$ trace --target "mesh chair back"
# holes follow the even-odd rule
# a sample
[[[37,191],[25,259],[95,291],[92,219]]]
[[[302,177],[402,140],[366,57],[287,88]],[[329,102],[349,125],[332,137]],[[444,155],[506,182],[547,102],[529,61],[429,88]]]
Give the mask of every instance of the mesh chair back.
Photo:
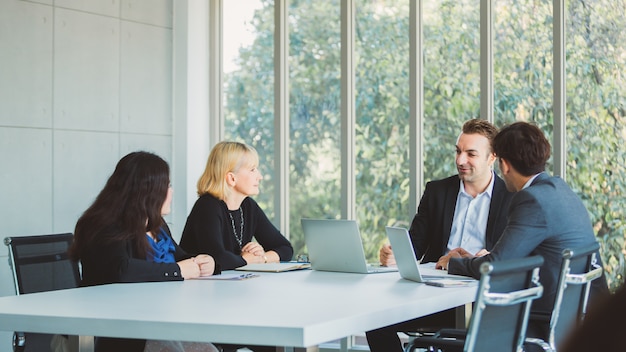
[[[599,243],[594,243],[590,245],[576,249],[567,249],[563,251],[563,258],[561,266],[561,273],[559,279],[559,288],[556,295],[555,303],[550,322],[550,339],[549,344],[554,350],[568,332],[582,321],[585,313],[590,290],[591,282],[600,277],[603,273],[602,267],[597,263],[595,255],[599,249]]]
[[[464,351],[487,351],[494,350],[495,346],[502,351],[520,351],[524,340],[531,302],[542,295],[543,289],[539,282],[539,268],[543,263],[543,259],[540,255],[518,259],[486,263],[481,266],[481,277],[477,297],[465,340]]]
[[[67,251],[73,240],[72,233],[57,234],[16,237],[7,237],[4,241],[9,251],[9,263],[12,270],[17,295],[77,287],[80,281],[79,264],[70,260]],[[53,335],[15,332],[13,337],[14,351],[50,351],[50,343]]]
[[[22,294],[47,291],[77,287],[80,280],[78,264],[69,259],[67,251],[72,242],[73,237],[71,233],[17,237],[5,237],[5,243],[9,249],[9,259],[11,263],[17,294]]]

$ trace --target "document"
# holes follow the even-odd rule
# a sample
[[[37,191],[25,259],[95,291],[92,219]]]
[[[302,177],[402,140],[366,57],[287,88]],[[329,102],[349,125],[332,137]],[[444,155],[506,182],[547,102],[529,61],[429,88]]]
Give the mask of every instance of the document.
[[[260,276],[258,274],[248,273],[223,273],[221,274],[197,278],[195,279],[202,280],[243,280],[258,277]]]
[[[463,280],[461,279],[448,279],[442,278],[444,279],[430,279],[424,282],[428,285],[439,287],[460,287],[476,285],[479,281],[472,279]]]
[[[250,264],[237,268],[234,270],[243,271],[271,272],[283,272],[288,271],[308,269],[311,267],[310,263],[292,262],[281,262],[279,263]]]

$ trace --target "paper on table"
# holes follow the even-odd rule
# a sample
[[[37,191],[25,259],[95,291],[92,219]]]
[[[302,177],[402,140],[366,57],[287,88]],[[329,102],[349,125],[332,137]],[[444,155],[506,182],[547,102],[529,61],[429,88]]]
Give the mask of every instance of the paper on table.
[[[476,285],[478,281],[470,279],[466,280],[452,279],[428,279],[430,280],[424,282],[428,285],[440,287],[460,287]]]
[[[197,278],[195,279],[206,280],[241,280],[253,278],[260,276],[258,274],[246,273],[241,274],[239,273],[223,273],[221,274]]]
[[[306,269],[310,269],[310,263],[288,262],[282,262],[278,263],[251,264],[250,264],[234,269],[241,271],[249,271],[272,272],[280,272],[297,270]]]

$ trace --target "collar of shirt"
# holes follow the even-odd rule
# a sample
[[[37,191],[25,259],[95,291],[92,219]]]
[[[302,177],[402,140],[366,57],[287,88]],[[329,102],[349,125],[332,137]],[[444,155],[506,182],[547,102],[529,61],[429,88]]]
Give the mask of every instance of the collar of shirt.
[[[495,181],[495,173],[492,169],[492,174],[490,182],[486,189],[482,192],[477,195],[476,198],[477,198],[485,194],[487,195],[489,199],[491,199]],[[459,195],[464,195],[473,198],[465,191],[464,182],[460,180]],[[536,177],[537,175],[533,176]]]
[[[457,200],[450,234],[448,242],[447,251],[461,246],[473,254],[485,247],[485,236],[489,213],[491,197],[495,180],[495,174],[492,170],[492,178],[487,188],[483,192],[478,194],[475,198],[466,193],[462,182],[457,196]]]
[[[532,183],[541,173],[534,175],[525,183],[525,184],[522,189],[524,189],[530,186]]]

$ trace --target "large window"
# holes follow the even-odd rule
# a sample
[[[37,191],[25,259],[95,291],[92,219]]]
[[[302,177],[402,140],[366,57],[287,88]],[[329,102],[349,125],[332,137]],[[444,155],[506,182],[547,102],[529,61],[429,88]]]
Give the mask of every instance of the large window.
[[[224,126],[226,139],[240,141],[253,146],[259,154],[259,168],[264,177],[260,187],[260,194],[255,198],[271,220],[274,216],[275,178],[274,147],[275,143],[274,120],[274,70],[273,49],[274,43],[273,28],[274,22],[273,1],[247,0],[237,0],[235,1],[223,1],[223,73]]]
[[[492,118],[497,126],[519,120],[536,122],[550,139],[561,138],[557,126],[565,126],[565,144],[553,143],[553,155],[566,158],[565,178],[587,205],[593,220],[612,287],[623,281],[625,224],[626,156],[623,145],[626,134],[626,87],[622,79],[626,68],[626,0],[565,1],[565,37],[555,35],[553,0],[499,0],[488,2],[471,0],[413,1],[406,0],[350,1],[291,0],[287,2],[224,0],[224,46],[237,43],[237,50],[224,61],[223,111],[226,136],[253,144],[259,151],[265,179],[258,201],[273,219],[278,219],[276,206],[288,211],[289,227],[280,230],[292,240],[296,254],[305,252],[300,225],[301,217],[339,218],[348,201],[362,230],[368,259],[375,261],[387,224],[408,225],[417,205],[408,194],[417,181],[410,178],[410,145],[423,144],[421,155],[416,156],[423,174],[417,175],[421,183],[455,174],[454,145],[463,121],[475,117]],[[274,80],[276,33],[288,33],[287,91],[288,131],[282,132],[275,120],[275,86],[285,84]],[[555,105],[561,103],[554,93],[560,90],[555,85],[555,36],[566,41],[565,67],[566,77],[565,116],[554,116]],[[275,159],[276,140],[289,140],[289,165],[280,165]],[[355,195],[342,197],[348,190],[342,189],[342,168],[351,168]],[[421,71],[419,97],[410,96],[413,63]],[[417,49],[409,33],[413,23],[420,23],[421,53],[409,55]],[[416,125],[419,133],[410,130],[414,98],[424,102]],[[349,43],[341,43],[343,19],[354,20]],[[275,21],[275,5],[288,4],[286,21]],[[354,151],[353,163],[342,166],[348,141]],[[290,177],[284,183],[275,182],[278,169],[287,167]],[[494,103],[488,116],[480,116],[488,101]],[[346,127],[355,133],[353,141],[340,132]],[[278,194],[287,189],[288,198],[275,204]],[[353,62],[353,70],[341,71],[344,62]],[[489,43],[493,56],[480,52]],[[353,75],[353,85],[345,83],[345,75]],[[482,7],[493,4],[492,13]],[[249,30],[242,35],[236,32],[242,28]],[[342,9],[350,12],[350,16],[342,16]],[[491,76],[494,84],[484,85]],[[419,6],[419,11],[411,11],[411,6]],[[342,126],[342,121],[349,121],[350,126]],[[354,109],[342,109],[352,103]],[[275,23],[285,23],[278,30]]]
[[[455,145],[463,124],[466,120],[479,117],[480,113],[480,51],[479,2],[471,0],[448,0],[444,1],[433,0],[425,2],[423,11],[424,27],[423,31],[424,73],[424,180],[429,181],[443,178],[456,174],[455,155]]]
[[[569,1],[566,8],[567,40],[566,50],[568,62],[566,67],[567,79],[567,181],[583,200],[590,213],[596,234],[601,241],[604,262],[612,288],[624,280],[624,244],[626,229],[626,149],[623,144],[626,139],[626,21],[626,0],[610,1]]]
[[[407,226],[411,219],[407,219],[409,187],[408,177],[409,157],[409,9],[409,0],[370,1],[364,0],[356,2],[355,41],[355,111],[356,115],[355,132],[355,141],[356,215],[364,241],[364,248],[372,261],[386,237],[385,226],[396,225]]]
[[[552,67],[553,63],[552,18],[552,0],[495,0],[495,7],[493,41],[494,47],[494,119],[497,126],[517,121],[526,121],[535,123],[543,130],[549,140],[552,140],[553,114],[553,88]]]
[[[341,163],[340,158],[341,136],[340,111],[341,89],[340,13],[339,0],[333,1],[293,1],[289,11],[289,105],[290,161],[289,169],[290,179],[289,235],[296,254],[303,254],[305,250],[300,218],[339,218],[341,213]]]

